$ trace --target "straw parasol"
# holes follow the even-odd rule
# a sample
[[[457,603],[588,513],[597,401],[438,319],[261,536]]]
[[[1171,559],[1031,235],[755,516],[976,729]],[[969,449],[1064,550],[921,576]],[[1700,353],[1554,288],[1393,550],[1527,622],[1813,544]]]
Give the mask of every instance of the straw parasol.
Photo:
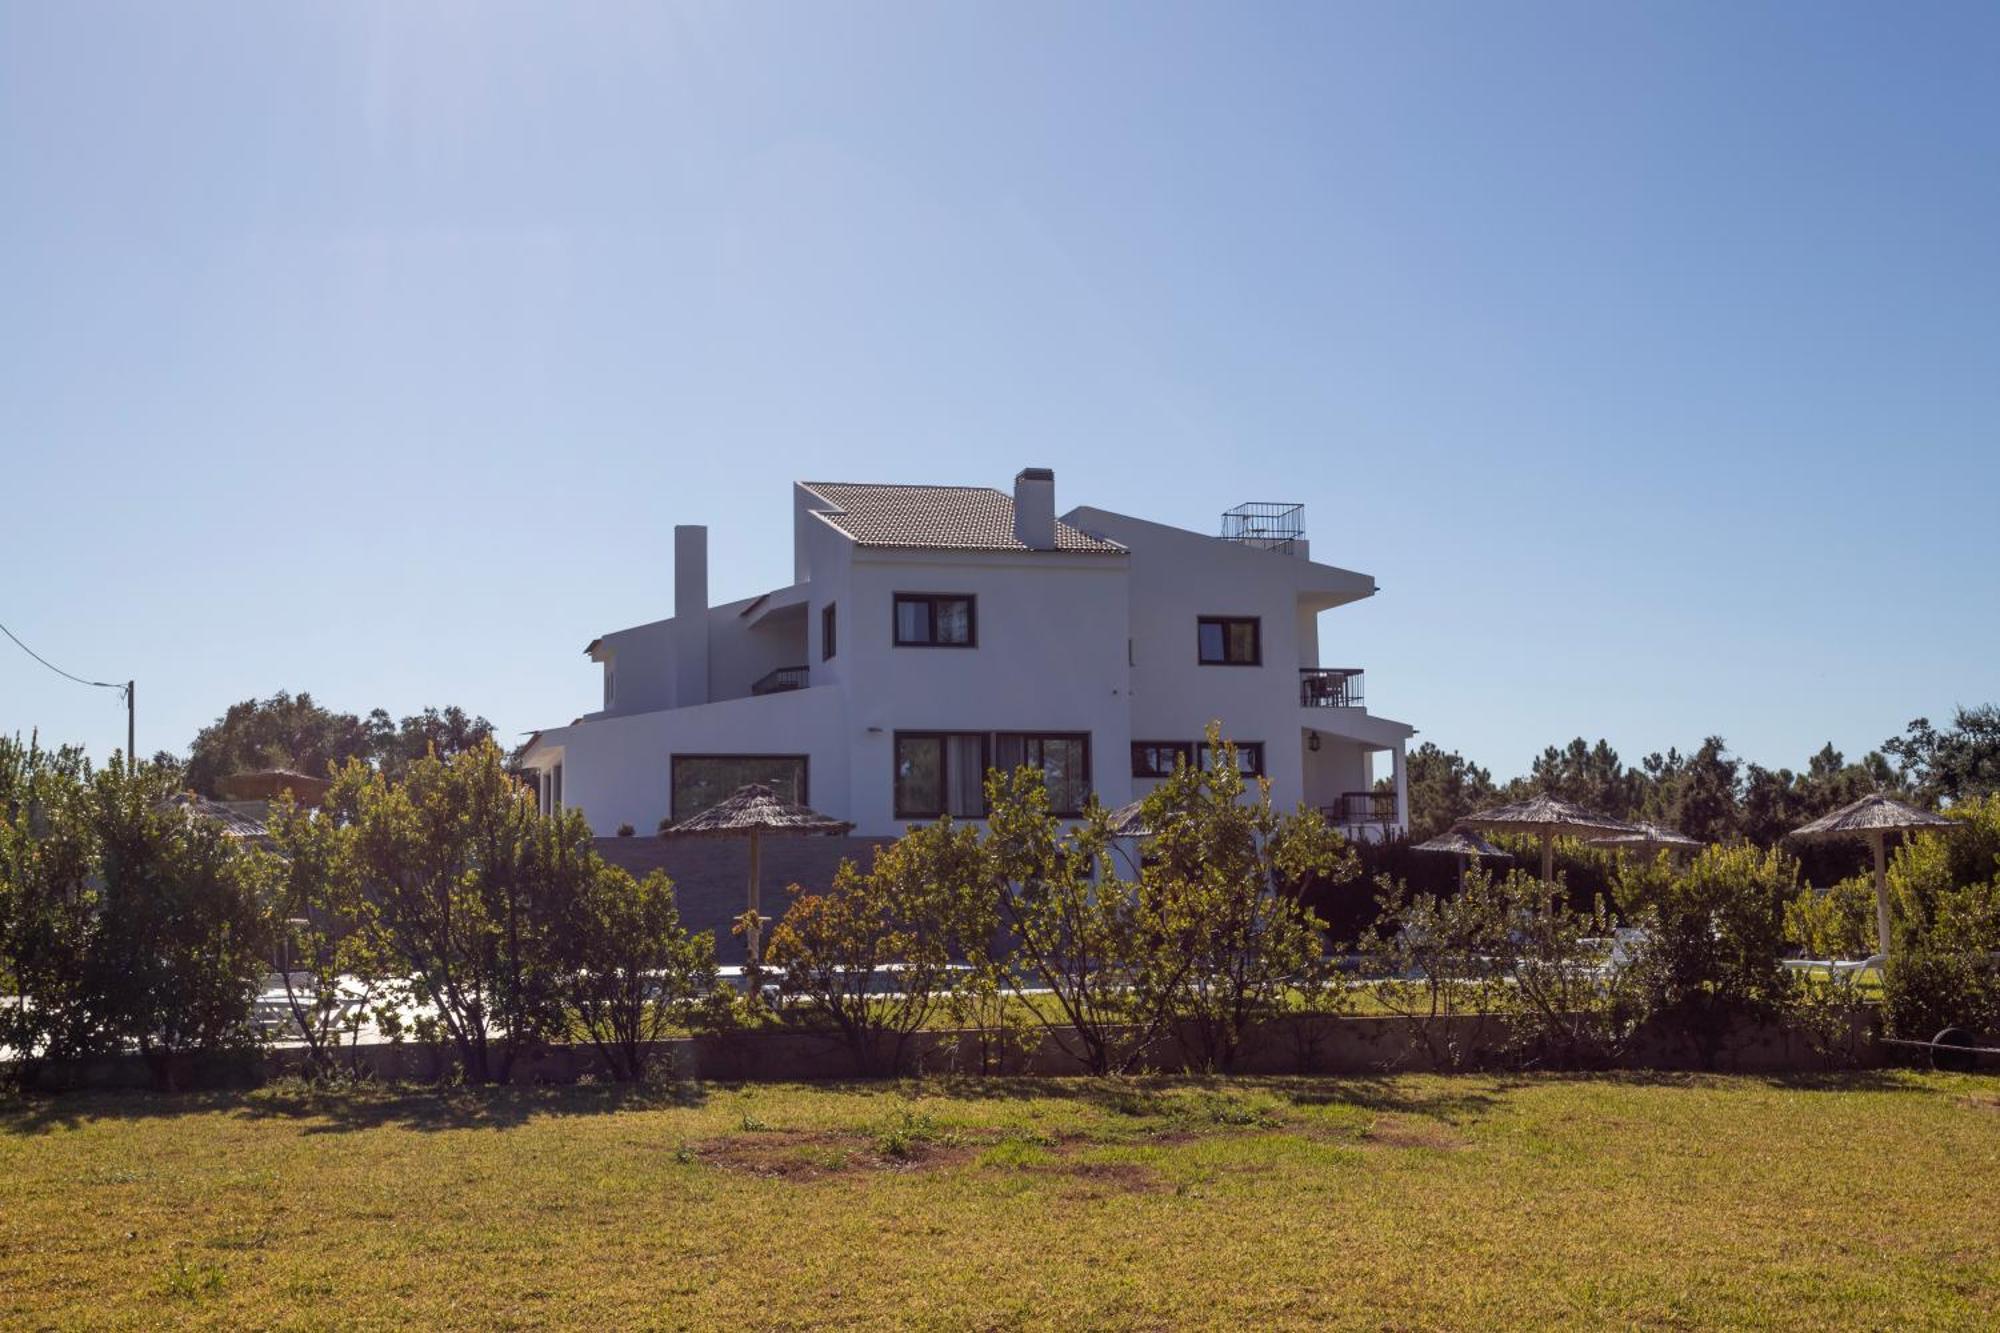
[[[1112,812],[1108,817],[1109,832],[1116,838],[1148,838],[1153,836],[1153,830],[1147,826],[1142,811],[1143,799],[1133,801]]]
[[[1869,841],[1873,854],[1879,950],[1885,958],[1891,948],[1890,911],[1886,880],[1886,836],[1896,832],[1907,833],[1924,829],[1951,827],[1952,820],[1904,804],[1876,792],[1794,830],[1790,836],[1802,839],[1821,839],[1846,836],[1863,836]]]
[[[1676,850],[1693,849],[1703,846],[1701,841],[1656,824],[1642,821],[1634,825],[1632,832],[1587,839],[1591,845],[1621,850],[1636,849],[1650,853],[1662,850]]]
[[[1468,858],[1513,859],[1512,855],[1488,842],[1470,829],[1454,827],[1446,833],[1412,846],[1413,852],[1444,854],[1454,854],[1458,860],[1459,879],[1462,890]]]
[[[1540,838],[1543,881],[1548,884],[1553,882],[1553,842],[1559,836],[1587,837],[1634,832],[1633,825],[1543,793],[1526,800],[1478,812],[1459,821],[1461,825],[1486,831],[1530,834]]]
[[[854,828],[851,822],[829,818],[804,806],[782,801],[767,784],[748,784],[714,806],[667,828],[661,836],[669,838],[691,837],[747,836],[749,843],[748,909],[744,919],[748,957],[753,968],[760,960],[761,925],[765,919],[760,914],[760,844],[762,836],[842,836]]]

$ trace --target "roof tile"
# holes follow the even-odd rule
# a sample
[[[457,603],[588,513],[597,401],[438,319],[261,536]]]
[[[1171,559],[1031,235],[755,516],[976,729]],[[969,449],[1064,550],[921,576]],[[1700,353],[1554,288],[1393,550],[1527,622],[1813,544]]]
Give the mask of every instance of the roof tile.
[[[874,547],[1000,551],[1029,551],[1014,533],[1014,500],[1006,493],[990,487],[803,482],[806,487],[836,507],[821,516],[861,546]],[[1126,549],[1117,543],[1094,537],[1058,520],[1056,524],[1056,551],[1074,553],[1122,554]]]

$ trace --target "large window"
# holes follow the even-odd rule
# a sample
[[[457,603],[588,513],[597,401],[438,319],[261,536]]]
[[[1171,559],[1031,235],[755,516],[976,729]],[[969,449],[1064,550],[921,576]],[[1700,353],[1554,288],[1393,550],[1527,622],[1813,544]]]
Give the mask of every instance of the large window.
[[[1238,769],[1246,776],[1261,776],[1265,771],[1263,742],[1234,742]],[[1196,746],[1198,763],[1204,768],[1210,768],[1218,758],[1205,741]]]
[[[770,786],[780,800],[801,805],[809,804],[807,755],[751,755],[675,754],[671,760],[671,817],[677,822],[712,807],[746,784],[759,783]]]
[[[983,788],[989,764],[988,737],[983,733],[924,733],[898,732],[895,736],[894,814],[899,819],[932,819],[948,814],[956,818],[980,818],[986,813]]]
[[[894,597],[894,643],[898,646],[950,647],[976,647],[976,624],[975,599],[970,595],[897,593]]]
[[[1185,741],[1144,741],[1132,743],[1132,776],[1144,778],[1164,778],[1173,773],[1177,763],[1193,764],[1194,760],[1194,743]]]
[[[822,660],[829,660],[835,656],[837,644],[837,621],[836,604],[828,603],[823,609],[821,614],[822,650]]]
[[[1023,765],[1042,770],[1048,786],[1051,812],[1072,817],[1081,814],[1090,797],[1089,738],[1085,733],[1032,734],[1027,733],[997,734],[994,739],[994,766],[1008,773]]]
[[[1198,650],[1200,663],[1212,665],[1234,665],[1255,666],[1261,664],[1260,621],[1256,618],[1234,617],[1199,617],[1198,622]]]

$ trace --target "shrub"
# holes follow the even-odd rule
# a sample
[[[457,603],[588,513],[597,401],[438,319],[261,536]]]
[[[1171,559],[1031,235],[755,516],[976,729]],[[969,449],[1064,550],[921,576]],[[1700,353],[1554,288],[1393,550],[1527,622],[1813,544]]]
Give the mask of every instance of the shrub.
[[[1537,878],[1516,870],[1501,884],[1510,924],[1508,980],[1513,984],[1501,997],[1516,1056],[1522,1063],[1567,1069],[1606,1068],[1618,1063],[1648,1015],[1640,970],[1612,964],[1617,922],[1600,901],[1587,911],[1574,910],[1563,895],[1552,896]]]
[[[715,1027],[726,1019],[730,996],[718,986],[713,932],[690,935],[680,921],[671,880],[658,870],[636,882],[627,871],[599,862],[566,908],[554,948],[562,996],[584,1037],[595,1047],[616,1081],[646,1081],[650,1071],[647,1047],[668,1037],[678,1027]]]
[[[1475,868],[1467,873],[1462,891],[1451,897],[1411,893],[1405,883],[1385,879],[1379,885],[1380,920],[1358,942],[1364,966],[1373,979],[1373,993],[1387,1010],[1408,1020],[1435,1069],[1460,1069],[1487,1054],[1483,1044],[1462,1019],[1494,1011],[1503,998],[1510,946],[1508,897],[1487,871]]]

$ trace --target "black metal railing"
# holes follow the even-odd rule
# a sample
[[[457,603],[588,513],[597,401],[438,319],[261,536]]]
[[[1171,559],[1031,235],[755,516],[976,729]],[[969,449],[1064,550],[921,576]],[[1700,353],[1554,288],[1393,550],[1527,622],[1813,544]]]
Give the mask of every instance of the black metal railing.
[[[1301,705],[1309,707],[1363,708],[1363,673],[1361,669],[1332,668],[1300,668]]]
[[[1226,540],[1262,549],[1291,552],[1303,535],[1303,504],[1284,502],[1247,502],[1222,513],[1221,536]]]
[[[764,695],[806,688],[809,682],[809,668],[803,665],[776,668],[752,684],[750,692],[754,695]]]
[[[1393,791],[1344,792],[1336,804],[1321,808],[1321,815],[1330,823],[1347,826],[1388,825],[1396,822],[1396,797]]]

